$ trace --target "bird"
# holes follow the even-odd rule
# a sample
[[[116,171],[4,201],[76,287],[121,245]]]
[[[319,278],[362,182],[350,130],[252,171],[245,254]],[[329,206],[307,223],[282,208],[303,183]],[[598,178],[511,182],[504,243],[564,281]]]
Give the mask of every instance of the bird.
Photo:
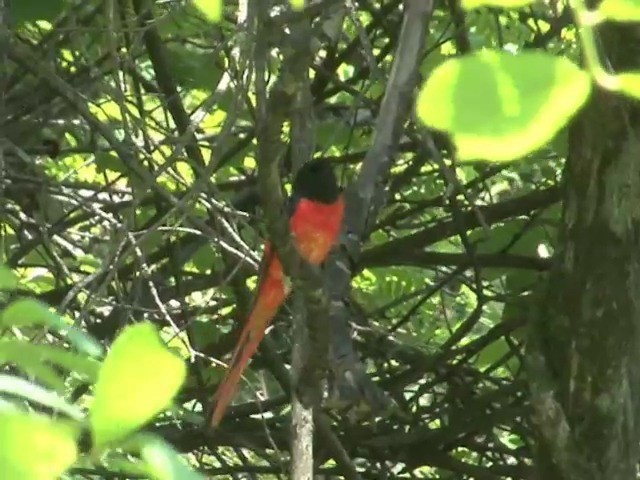
[[[345,210],[344,197],[329,160],[323,159],[313,159],[302,165],[294,177],[291,194],[288,203],[289,224],[294,244],[300,256],[309,263],[317,266],[323,263],[339,237]],[[254,302],[235,348],[226,373],[214,396],[214,407],[211,419],[211,426],[215,428],[220,424],[227,408],[234,396],[243,373],[251,358],[258,348],[268,327],[288,295],[290,289],[278,257],[271,243],[267,241],[264,249],[261,272]]]

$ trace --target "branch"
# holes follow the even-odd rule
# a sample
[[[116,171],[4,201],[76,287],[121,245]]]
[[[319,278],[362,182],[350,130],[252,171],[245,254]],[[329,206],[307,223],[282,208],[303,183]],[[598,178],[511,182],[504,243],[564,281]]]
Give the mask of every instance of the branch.
[[[314,403],[306,405],[298,399],[298,391],[302,398],[313,398],[319,383],[317,378],[312,378],[312,383],[301,382],[305,375],[306,366],[311,358],[310,353],[316,351],[316,346],[320,350],[319,354],[325,357],[328,346],[328,337],[326,333],[326,327],[319,317],[307,316],[303,294],[294,291],[293,337],[292,346],[292,377],[294,385],[309,388],[308,392],[293,389],[292,396],[291,453],[291,479],[296,480],[306,480],[314,477]],[[296,93],[291,115],[291,154],[294,171],[312,158],[315,149],[313,107],[310,89],[309,66],[313,63],[311,25],[308,18],[303,18],[291,24],[290,47],[297,47],[300,57],[291,63],[285,62],[284,67],[290,69],[284,72],[296,83],[292,90]],[[306,332],[321,331],[321,338],[310,338]]]
[[[282,127],[289,113],[289,106],[297,103],[297,97],[305,88],[291,73],[308,67],[310,44],[295,44],[292,37],[291,43],[286,50],[282,71],[268,94],[265,80],[267,56],[265,42],[257,41],[255,45],[257,136],[258,188],[266,221],[268,234],[286,273],[295,288],[301,295],[307,308],[309,337],[315,339],[314,354],[307,359],[305,378],[307,385],[318,385],[317,378],[326,367],[327,333],[322,321],[329,316],[328,301],[323,288],[323,278],[319,271],[301,259],[290,238],[289,224],[278,169],[278,161],[284,150],[280,135]],[[319,434],[332,450],[334,456],[348,478],[355,479],[359,478],[357,471],[342,448],[336,448],[335,437],[323,422],[319,428]],[[258,13],[257,31],[260,36],[267,21],[264,2],[257,0],[254,7]]]
[[[414,95],[419,79],[418,68],[422,59],[428,22],[433,10],[433,2],[429,0],[406,0],[404,10],[404,18],[394,62],[389,80],[377,119],[373,144],[367,153],[361,170],[355,184],[351,185],[346,194],[346,211],[345,215],[346,233],[337,252],[328,264],[328,273],[331,302],[331,364],[335,379],[334,389],[339,397],[350,393],[349,403],[358,404],[363,398],[373,411],[387,409],[392,403],[370,379],[361,363],[350,339],[349,312],[346,300],[349,294],[351,278],[360,255],[361,243],[368,235],[369,230],[382,206],[385,185],[404,125],[412,111]]]
[[[266,58],[263,44],[256,42],[256,78],[258,162],[258,188],[266,221],[268,235],[274,246],[285,272],[292,282],[296,290],[302,292],[310,320],[307,322],[310,337],[317,339],[317,349],[311,357],[313,364],[307,364],[307,373],[313,375],[326,368],[326,356],[322,351],[328,348],[327,334],[321,329],[323,321],[312,321],[328,318],[328,302],[323,289],[323,278],[318,270],[301,259],[290,237],[289,224],[278,168],[278,159],[285,150],[279,135],[289,112],[289,106],[295,103],[298,90],[297,80],[289,73],[295,71],[294,64],[305,60],[306,54],[299,49],[291,51],[285,59],[281,74],[267,96],[264,78]]]
[[[418,250],[457,234],[461,225],[467,230],[481,226],[477,212],[470,210],[461,214],[456,222],[449,220],[443,221],[431,227],[366,250],[363,253],[360,259],[362,265],[368,265],[378,262],[387,257],[391,257],[401,252],[408,252]],[[559,201],[561,192],[560,187],[555,186],[544,190],[537,191],[493,205],[477,208],[486,225],[490,225],[514,216],[528,214],[538,209],[545,208]]]
[[[409,266],[426,268],[440,266],[451,266],[470,267],[474,261],[480,268],[503,268],[522,269],[540,271],[548,271],[551,266],[551,259],[514,254],[500,253],[475,254],[473,260],[465,253],[451,253],[417,250],[412,251],[398,250],[386,256],[379,256],[371,257],[367,263],[360,264],[360,268],[368,268],[398,266]]]
[[[185,150],[191,160],[198,166],[203,167],[205,162],[196,140],[189,116],[181,101],[177,86],[171,74],[171,67],[168,61],[164,45],[156,27],[151,5],[148,0],[133,0],[133,6],[139,22],[143,28],[143,39],[156,77],[157,83],[171,115],[181,136],[186,136]],[[194,174],[198,177],[198,172],[194,169]]]

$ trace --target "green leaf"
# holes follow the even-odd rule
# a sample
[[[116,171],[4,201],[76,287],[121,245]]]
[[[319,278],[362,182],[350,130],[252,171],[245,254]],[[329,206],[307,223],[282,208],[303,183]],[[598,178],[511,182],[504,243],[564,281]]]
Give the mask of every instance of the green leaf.
[[[534,3],[534,0],[462,0],[462,6],[465,10],[469,10],[481,7],[485,7],[510,8],[519,8],[524,7],[530,4]]]
[[[505,222],[493,224],[488,232],[480,229],[475,230],[469,233],[469,239],[475,246],[477,253],[482,254],[486,253],[491,254],[499,253],[508,247],[508,253],[513,254],[529,256],[536,256],[537,246],[548,238],[551,230],[541,225],[530,226],[527,220],[516,218]]]
[[[38,345],[31,345],[25,342],[15,341],[0,341],[0,365],[8,363],[16,366],[30,376],[42,383],[48,387],[53,389],[60,393],[64,392],[65,386],[63,377],[52,367],[44,363],[37,356],[29,355],[33,350],[37,350]]]
[[[0,413],[0,462],[3,480],[56,480],[76,459],[78,454],[76,444],[77,429],[60,422],[55,422],[44,416],[19,412],[4,411]]]
[[[169,405],[184,381],[186,374],[186,364],[164,346],[155,327],[149,321],[126,327],[116,339],[101,368],[95,388],[95,397],[90,412],[90,420],[95,446],[101,447],[128,435],[140,427]]]
[[[98,358],[104,356],[104,350],[101,344],[88,334],[81,329],[63,324],[59,329],[60,332],[66,335],[70,342],[79,350],[93,357]]]
[[[591,89],[590,76],[568,60],[540,52],[529,52],[513,55],[504,52],[482,51],[471,55],[446,61],[436,69],[421,90],[417,103],[417,115],[427,126],[449,133],[457,148],[460,160],[480,160],[505,161],[520,158],[549,142],[563,127],[588,99]]]
[[[618,91],[619,91],[633,98],[640,99],[640,72],[626,72],[615,75],[618,82]]]
[[[41,344],[35,344],[13,339],[0,340],[0,359],[5,358],[12,359],[19,365],[23,362],[28,359],[41,364],[44,362],[52,363],[83,376],[92,381],[96,381],[98,370],[100,365],[98,361],[61,348],[56,346]]]
[[[18,0],[9,2],[9,17],[15,24],[40,20],[52,21],[65,9],[65,0],[49,0],[45,1],[39,0]]]
[[[512,270],[507,273],[504,282],[506,291],[514,294],[533,289],[537,282],[540,282],[543,278],[544,273],[525,269],[521,269],[517,270]]]
[[[216,59],[210,51],[203,51],[190,46],[168,44],[166,54],[172,66],[172,71],[176,79],[180,85],[189,88],[208,90],[214,89],[217,85],[224,72],[216,66]],[[206,69],[201,68],[204,65],[208,65]],[[222,58],[218,62],[223,63]]]
[[[192,336],[193,340],[191,347],[198,349],[205,349],[207,345],[211,344],[218,340],[223,333],[223,329],[217,329],[211,328],[210,320],[203,317],[195,318],[190,326],[193,330]],[[220,372],[220,369],[212,368],[211,371]]]
[[[636,0],[603,0],[598,9],[597,12],[600,16],[607,20],[611,20],[619,22],[633,22],[640,21],[640,3]]]
[[[479,352],[476,361],[476,365],[481,368],[488,367],[502,358],[510,352],[511,348],[504,338],[501,337],[491,343]]]
[[[194,265],[198,272],[204,273],[212,269],[219,261],[218,253],[211,244],[205,243],[196,251],[192,257],[192,261]]]
[[[305,5],[305,0],[290,0],[290,4],[293,10],[299,11],[304,9]]]
[[[18,278],[14,272],[6,267],[0,264],[0,290],[16,290],[18,283]]]
[[[203,15],[207,20],[214,23],[218,23],[222,19],[223,13],[223,0],[193,0],[194,5]]]
[[[23,298],[15,301],[5,308],[0,317],[0,325],[7,327],[13,326],[18,327],[33,325],[57,326],[60,322],[59,316],[50,310],[46,304],[36,300],[27,298]]]
[[[203,476],[193,471],[184,461],[174,449],[160,438],[154,435],[144,435],[144,439],[140,448],[140,453],[142,458],[146,463],[152,478],[159,480],[204,480]]]
[[[96,152],[95,156],[95,160],[96,166],[97,171],[103,173],[108,170],[119,173],[125,174],[125,175],[129,173],[129,169],[122,160],[121,158],[114,154],[109,153],[105,152]]]
[[[40,404],[62,412],[74,419],[80,421],[84,418],[83,412],[77,407],[68,403],[56,393],[47,390],[24,379],[16,377],[10,375],[0,374],[0,392],[6,392],[16,397],[20,397]]]
[[[94,339],[80,329],[68,324],[56,313],[50,310],[48,306],[40,301],[28,298],[23,298],[14,301],[8,306],[4,310],[0,316],[0,327],[19,327],[33,325],[41,325],[58,330],[61,333],[65,334],[72,343],[80,350],[94,357],[98,357],[102,356],[103,352],[102,346]]]

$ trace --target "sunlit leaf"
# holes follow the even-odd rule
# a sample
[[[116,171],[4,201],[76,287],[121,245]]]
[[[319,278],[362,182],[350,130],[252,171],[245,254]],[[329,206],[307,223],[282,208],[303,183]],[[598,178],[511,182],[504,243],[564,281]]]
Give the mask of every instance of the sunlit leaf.
[[[464,9],[469,10],[476,8],[483,7],[512,8],[519,8],[524,7],[534,2],[534,0],[462,0],[461,4]]]
[[[116,339],[101,368],[95,388],[95,399],[90,411],[91,426],[95,445],[100,447],[126,436],[144,424],[169,405],[185,379],[186,373],[186,364],[163,345],[156,329],[151,323],[146,322],[126,327]]]
[[[0,290],[13,290],[17,288],[18,282],[18,278],[14,272],[6,267],[0,264]]]
[[[99,362],[95,360],[65,349],[55,346],[43,344],[35,344],[13,339],[0,340],[0,358],[6,355],[10,358],[19,360],[23,362],[27,359],[41,364],[44,362],[52,363],[86,377],[92,381],[96,381],[99,366]]]
[[[222,18],[223,14],[223,0],[193,0],[194,5],[203,15],[208,21],[215,23],[219,22]]]
[[[618,82],[618,91],[619,91],[633,98],[640,99],[640,72],[626,72],[615,75]]]
[[[636,0],[604,0],[602,2],[597,10],[598,14],[605,19],[612,20],[619,22],[635,22],[640,21],[640,3]]]
[[[76,444],[77,430],[69,425],[53,421],[46,417],[40,415],[6,411],[0,411],[0,462],[3,480],[55,480],[68,468],[73,464],[78,454]]]
[[[0,392],[5,392],[15,397],[19,397],[48,407],[54,410],[58,410],[64,413],[68,416],[77,420],[81,420],[84,416],[82,410],[75,406],[68,403],[60,396],[54,392],[47,390],[24,379],[4,374],[0,374]]]
[[[484,160],[503,161],[520,158],[550,141],[554,136],[585,103],[591,91],[590,76],[566,59],[539,52],[529,52],[513,55],[503,52],[484,51],[464,57],[448,60],[436,69],[421,90],[417,104],[417,112],[420,118],[427,126],[450,133],[457,149],[460,160]]]
[[[65,386],[63,376],[49,365],[45,364],[37,356],[29,355],[27,351],[32,349],[28,348],[32,346],[26,342],[16,341],[0,341],[0,365],[9,364],[13,364],[28,375],[44,385],[60,393],[64,391]],[[38,345],[32,345],[37,349]]]
[[[89,335],[80,329],[66,323],[58,314],[54,312],[45,304],[37,300],[28,298],[21,298],[13,302],[4,310],[0,316],[0,326],[8,327],[11,326],[17,327],[33,325],[42,325],[54,329],[67,336],[70,341],[80,350],[85,352],[91,356],[98,357],[102,355],[102,346],[94,339]]]
[[[290,4],[293,10],[299,11],[304,9],[305,5],[305,0],[290,0]]]
[[[5,308],[0,317],[0,324],[5,327],[12,326],[21,327],[19,326],[37,325],[58,326],[60,322],[58,315],[51,311],[47,305],[37,300],[27,298],[23,298],[15,301]]]
[[[477,365],[481,368],[489,366],[501,359],[511,351],[510,347],[504,338],[500,338],[488,345],[479,352],[476,362]]]

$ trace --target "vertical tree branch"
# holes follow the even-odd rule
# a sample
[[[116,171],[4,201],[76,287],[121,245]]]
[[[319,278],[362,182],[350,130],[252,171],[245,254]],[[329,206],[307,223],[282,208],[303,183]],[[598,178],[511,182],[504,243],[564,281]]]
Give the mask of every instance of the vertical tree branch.
[[[313,104],[310,88],[309,67],[312,63],[311,38],[311,27],[308,19],[304,17],[291,26],[291,46],[296,45],[300,52],[300,60],[287,65],[291,68],[284,75],[290,75],[293,84],[294,98],[291,115],[291,151],[293,162],[293,170],[297,171],[300,166],[312,158],[315,149],[314,134]],[[314,459],[313,453],[314,419],[314,404],[301,402],[294,387],[292,391],[291,457],[291,479],[296,480],[312,480]],[[314,341],[307,334],[307,313],[303,295],[295,291],[292,340],[292,376],[294,385],[300,385],[309,352],[315,349]],[[326,333],[321,340],[321,348],[326,352],[328,341]],[[310,384],[310,388],[315,388],[317,384]],[[328,331],[320,326],[319,331]]]
[[[294,387],[291,392],[292,397],[291,450],[291,479],[296,480],[311,480],[313,476],[313,466],[314,462],[313,449],[314,421],[313,413],[314,405],[301,403]],[[311,348],[306,327],[306,310],[302,295],[296,293],[294,304],[292,343],[292,370],[293,384],[297,385],[304,369],[305,353]]]
[[[380,410],[389,406],[389,401],[367,376],[351,343],[348,321],[350,315],[344,299],[348,297],[353,270],[361,252],[361,243],[369,234],[368,229],[373,223],[385,200],[384,190],[387,178],[403,127],[410,116],[419,79],[418,69],[422,60],[429,19],[433,10],[433,2],[429,0],[406,0],[404,4],[404,18],[394,62],[376,123],[374,141],[367,153],[357,180],[347,191],[345,216],[346,232],[336,253],[328,264],[328,274],[331,303],[331,333],[330,358],[335,381],[334,390],[337,396],[348,403],[359,403],[363,398],[372,409]]]
[[[256,41],[254,51],[255,56],[256,86],[258,185],[268,233],[285,271],[304,301],[309,335],[314,345],[313,355],[305,354],[305,374],[305,384],[313,389],[326,365],[326,353],[328,346],[326,319],[329,311],[328,300],[323,288],[323,279],[318,271],[302,261],[290,238],[287,212],[284,207],[284,199],[278,167],[278,160],[282,154],[281,130],[292,105],[310,105],[309,81],[305,80],[299,85],[301,74],[306,79],[311,59],[309,32],[302,27],[303,37],[309,39],[306,43],[300,43],[297,34],[288,36],[290,40],[283,51],[284,63],[282,70],[271,89],[267,93],[266,76],[268,52],[264,42]],[[306,441],[295,454],[300,461],[292,470],[300,478],[311,478],[313,464],[311,435],[313,423],[312,410],[300,409],[297,419],[301,422],[297,433]],[[305,117],[295,116],[296,137],[294,155],[309,158],[313,150],[311,118],[307,116],[311,108],[304,106]],[[359,479],[357,471],[327,425],[319,426],[319,435],[330,448],[348,479]],[[266,38],[269,22],[268,7],[263,0],[253,0],[252,7],[256,13],[256,39]]]

